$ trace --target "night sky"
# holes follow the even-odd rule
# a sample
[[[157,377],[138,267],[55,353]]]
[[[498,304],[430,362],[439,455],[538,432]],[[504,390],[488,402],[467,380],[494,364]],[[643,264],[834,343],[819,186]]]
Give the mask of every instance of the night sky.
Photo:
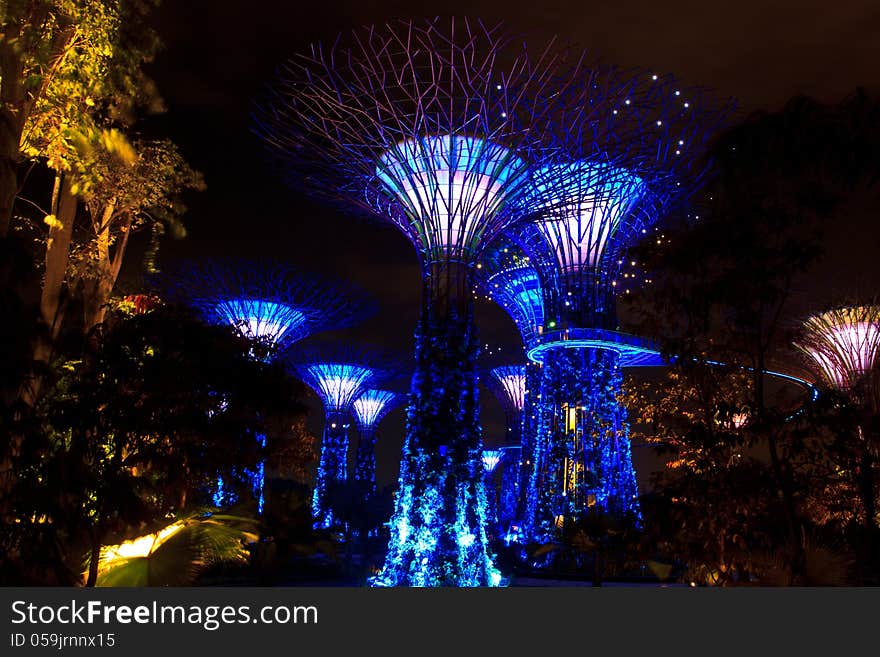
[[[737,98],[743,114],[759,109],[778,109],[792,95],[806,94],[823,101],[838,101],[860,85],[876,95],[880,88],[880,4],[875,0],[810,0],[775,2],[744,0],[737,2],[622,0],[611,2],[558,1],[441,3],[427,6],[411,2],[305,2],[194,0],[165,0],[154,20],[166,47],[149,70],[166,102],[168,113],[147,119],[142,127],[147,133],[171,137],[191,164],[205,175],[208,191],[188,197],[187,239],[164,242],[159,264],[212,256],[274,257],[355,282],[368,291],[381,306],[378,314],[340,337],[394,348],[409,355],[419,307],[420,281],[415,250],[395,227],[322,207],[284,186],[266,162],[262,145],[250,131],[251,106],[286,58],[317,40],[332,40],[340,31],[393,18],[433,16],[441,6],[445,13],[503,22],[536,46],[556,34],[564,42],[576,42],[610,63],[645,66],[681,77],[686,84],[711,86],[719,96]],[[825,242],[828,255],[817,269],[799,283],[795,304],[800,312],[818,308],[844,295],[876,293],[880,288],[880,201],[877,195],[857,199],[836,221]],[[483,340],[513,357],[519,340],[512,323],[502,311],[484,302],[476,310]],[[395,480],[404,413],[399,408],[379,427],[379,484]],[[503,441],[503,415],[488,391],[484,392],[483,416],[487,446]],[[312,399],[311,428],[320,437],[321,417],[318,399]],[[643,486],[650,458],[636,451],[635,462]]]

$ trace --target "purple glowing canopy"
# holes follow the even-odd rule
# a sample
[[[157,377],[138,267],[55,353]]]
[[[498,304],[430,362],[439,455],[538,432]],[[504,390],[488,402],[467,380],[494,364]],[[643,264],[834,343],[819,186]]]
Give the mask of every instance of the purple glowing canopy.
[[[401,396],[394,392],[385,390],[370,389],[363,392],[352,404],[352,412],[361,431],[373,429],[394,406],[400,400]]]
[[[608,243],[615,235],[622,222],[627,220],[646,191],[645,183],[637,176],[626,169],[588,160],[580,160],[572,163],[544,167],[534,173],[534,185],[547,207],[551,208],[537,224],[557,259],[559,268],[565,272],[577,272],[586,267],[595,268],[600,264]]]
[[[604,113],[600,102],[589,102],[601,93],[587,82],[606,68],[588,65],[583,54],[549,45],[541,52],[529,52],[499,24],[488,26],[478,21],[439,19],[402,21],[364,28],[327,46],[318,45],[289,61],[257,117],[257,129],[296,183],[311,194],[342,201],[394,222],[418,249],[423,264],[450,260],[471,263],[481,248],[521,215],[531,172],[557,151],[546,148],[556,141],[554,118],[563,102],[576,106],[580,121],[594,121]],[[577,93],[561,94],[572,87]]]
[[[834,309],[809,318],[804,325],[804,336],[795,344],[813,363],[828,385],[839,390],[849,391],[869,372],[876,366],[880,355],[880,306],[864,305]]]

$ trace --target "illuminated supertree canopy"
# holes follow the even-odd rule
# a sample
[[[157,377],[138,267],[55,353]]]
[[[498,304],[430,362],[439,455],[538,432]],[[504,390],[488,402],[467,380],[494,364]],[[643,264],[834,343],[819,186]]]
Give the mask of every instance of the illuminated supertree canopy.
[[[527,378],[526,371],[527,365],[509,365],[492,368],[488,373],[487,382],[489,389],[493,392],[505,411],[506,425],[506,441],[520,444],[522,426],[522,417],[526,403]]]
[[[523,408],[526,384],[525,366],[502,366],[492,369],[491,374],[495,379],[504,391],[507,402],[514,408],[521,412]]]
[[[227,260],[191,263],[167,277],[172,296],[195,307],[210,321],[232,325],[246,337],[261,345],[267,358],[275,357],[295,343],[319,331],[348,327],[370,312],[369,304],[342,285],[302,271],[291,265],[276,261]]]
[[[502,453],[501,450],[495,449],[484,449],[482,453],[482,462],[484,469],[487,473],[492,473],[498,465],[502,457]]]
[[[712,103],[698,90],[684,88],[673,78],[639,72],[612,72],[604,78],[605,84],[621,93],[607,93],[604,120],[590,124],[562,115],[559,121],[560,141],[565,145],[558,160],[534,171],[533,224],[510,232],[538,269],[544,295],[545,327],[527,346],[529,359],[542,365],[540,383],[534,395],[536,403],[529,419],[534,420],[523,439],[523,520],[527,541],[549,541],[564,517],[578,516],[592,506],[610,514],[639,514],[625,408],[621,405],[622,383],[621,367],[663,364],[659,352],[644,340],[619,332],[614,302],[619,283],[630,276],[622,273],[628,247],[666,213],[671,205],[682,202],[700,181],[707,166],[701,160],[706,137],[720,127],[729,108]]]
[[[498,28],[467,20],[432,20],[364,28],[328,47],[318,45],[290,62],[258,116],[257,129],[304,190],[342,200],[393,223],[410,239],[420,256],[424,280],[423,310],[416,335],[416,355],[398,490],[385,566],[374,585],[492,585],[501,581],[487,548],[476,369],[478,347],[472,315],[472,270],[482,248],[522,214],[533,170],[542,165],[553,113],[558,110],[560,92],[575,84],[582,89],[591,74],[576,62],[563,77],[564,53],[550,48],[532,58]],[[587,121],[594,107],[578,97],[579,113]]]
[[[326,361],[316,353],[307,355],[291,354],[292,365],[303,380],[312,388],[322,401],[325,415],[325,423],[318,467],[312,501],[313,517],[317,528],[334,528],[339,524],[333,514],[328,497],[328,491],[336,484],[346,481],[348,477],[349,423],[353,403],[366,390],[381,378],[379,371],[365,362],[369,359],[363,353],[333,353]]]
[[[498,238],[483,253],[475,268],[475,275],[478,290],[501,307],[513,320],[521,336],[524,345],[529,345],[543,329],[544,321],[544,309],[543,290],[538,271],[529,258],[518,245],[505,238]]]
[[[355,465],[355,479],[367,483],[371,492],[375,492],[376,486],[376,458],[375,454],[376,434],[376,428],[386,414],[402,401],[403,395],[387,390],[370,389],[363,392],[352,404],[352,411],[359,433]]]
[[[828,386],[846,392],[855,389],[877,365],[880,352],[880,305],[860,305],[837,308],[808,318],[804,323],[802,337],[795,343],[797,348],[807,356]]]

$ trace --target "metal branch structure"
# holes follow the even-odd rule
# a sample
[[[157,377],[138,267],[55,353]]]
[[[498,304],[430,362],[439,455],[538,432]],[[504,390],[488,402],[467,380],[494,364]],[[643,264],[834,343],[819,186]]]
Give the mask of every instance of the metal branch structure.
[[[505,410],[506,426],[505,440],[509,443],[519,444],[521,440],[522,418],[526,402],[527,378],[527,365],[510,365],[496,367],[488,372],[488,386],[492,391]]]
[[[347,328],[372,312],[370,304],[350,286],[322,278],[280,261],[233,260],[215,260],[186,264],[178,270],[164,276],[165,285],[171,297],[196,308],[208,321],[232,325],[255,344],[255,352],[270,361],[297,342],[322,330]]]
[[[312,502],[313,519],[316,528],[327,529],[338,528],[341,524],[334,515],[328,493],[335,485],[348,480],[349,428],[353,404],[364,392],[385,378],[386,373],[371,364],[381,359],[362,350],[352,349],[337,350],[331,353],[316,348],[305,354],[291,354],[290,359],[293,368],[307,385],[311,387],[321,400],[324,408],[324,429]]]
[[[403,396],[395,392],[385,390],[371,389],[363,392],[352,404],[352,411],[359,433],[355,464],[355,480],[366,482],[370,492],[374,493],[376,489],[376,458],[375,454],[376,434],[376,428],[386,414],[403,401]]]
[[[364,29],[290,60],[257,116],[257,130],[293,178],[307,191],[344,202],[393,223],[409,238],[420,256],[424,281],[423,308],[416,334],[416,355],[398,490],[385,566],[372,583],[381,586],[494,586],[502,581],[487,547],[476,368],[478,345],[472,315],[472,271],[482,248],[522,215],[531,186],[531,172],[543,165],[554,137],[551,118],[559,111],[560,93],[574,85],[589,88],[590,72],[577,60],[566,62],[566,51],[548,48],[533,58],[499,27],[465,20],[402,21]],[[580,102],[577,114],[588,121],[594,106]]]
[[[550,542],[566,517],[575,517],[594,507],[611,514],[639,516],[636,481],[631,456],[626,410],[622,405],[622,367],[663,364],[659,352],[646,341],[618,331],[614,295],[621,282],[628,248],[649,230],[674,205],[684,201],[707,172],[703,144],[723,124],[731,105],[714,103],[702,90],[684,88],[671,76],[609,70],[595,82],[602,87],[603,119],[590,123],[562,111],[558,123],[559,159],[534,171],[532,198],[526,197],[533,214],[533,224],[511,230],[508,238],[515,240],[538,269],[544,296],[544,329],[526,345],[529,359],[542,365],[534,421],[523,441],[523,523],[526,541]]]
[[[866,381],[867,376],[877,368],[880,352],[880,305],[861,305],[836,308],[809,318],[804,322],[802,335],[795,345],[811,362],[814,368],[829,387],[848,393],[857,393],[857,389]]]
[[[544,309],[543,288],[537,268],[517,244],[503,237],[493,241],[483,253],[475,267],[475,277],[476,281],[475,294],[481,293],[501,307],[514,322],[520,334],[524,346],[531,344],[544,328]]]

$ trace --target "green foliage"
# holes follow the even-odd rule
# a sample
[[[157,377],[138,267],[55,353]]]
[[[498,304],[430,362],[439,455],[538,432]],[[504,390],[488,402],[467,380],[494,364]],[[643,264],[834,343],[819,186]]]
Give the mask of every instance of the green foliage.
[[[181,586],[194,584],[201,572],[216,565],[247,564],[250,554],[247,546],[257,540],[257,522],[250,518],[226,515],[202,514],[179,521],[182,527],[165,540],[156,540],[145,556],[108,560],[106,547],[102,552],[102,561],[96,586],[110,587],[123,586]]]

